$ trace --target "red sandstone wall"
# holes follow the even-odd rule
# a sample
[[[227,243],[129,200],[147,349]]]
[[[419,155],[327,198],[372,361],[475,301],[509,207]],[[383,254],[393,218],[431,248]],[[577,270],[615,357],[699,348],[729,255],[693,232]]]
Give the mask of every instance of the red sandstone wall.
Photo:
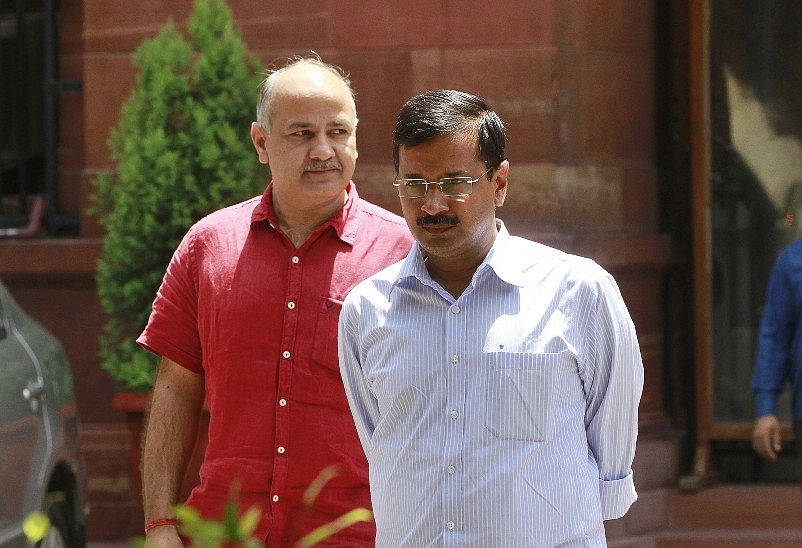
[[[618,231],[653,231],[656,217],[654,154],[653,58],[651,4],[640,0],[611,0],[601,3],[590,0],[503,0],[490,7],[482,0],[412,0],[404,3],[354,0],[287,2],[257,2],[229,0],[248,48],[266,63],[287,55],[317,51],[324,59],[342,66],[350,73],[357,93],[360,120],[357,183],[376,201],[397,209],[396,200],[388,188],[391,177],[390,135],[397,110],[409,96],[429,88],[451,87],[479,94],[494,106],[508,125],[512,183],[510,201],[501,214],[513,224],[532,231],[572,234]],[[142,3],[85,0],[83,16],[84,107],[86,168],[90,172],[109,163],[105,140],[134,79],[129,54],[144,37],[152,35],[171,14],[180,26],[191,7],[191,0],[154,0]]]

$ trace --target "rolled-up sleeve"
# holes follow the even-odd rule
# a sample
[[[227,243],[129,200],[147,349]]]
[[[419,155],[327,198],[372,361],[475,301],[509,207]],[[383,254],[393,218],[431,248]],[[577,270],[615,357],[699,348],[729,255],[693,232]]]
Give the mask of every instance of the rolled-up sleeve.
[[[599,281],[594,313],[589,317],[587,361],[585,367],[587,408],[585,420],[588,442],[598,467],[603,520],[622,517],[637,498],[631,468],[635,453],[638,430],[638,408],[643,388],[644,370],[635,329],[617,285],[612,277],[608,275]]]

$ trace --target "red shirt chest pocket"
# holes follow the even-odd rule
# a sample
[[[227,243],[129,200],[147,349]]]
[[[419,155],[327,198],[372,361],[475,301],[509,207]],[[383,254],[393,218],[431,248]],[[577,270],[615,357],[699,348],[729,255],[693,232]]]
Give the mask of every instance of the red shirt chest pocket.
[[[313,341],[313,345],[311,358],[315,361],[339,372],[337,345],[338,325],[339,317],[343,302],[334,298],[329,297],[321,299],[316,317],[316,323]]]

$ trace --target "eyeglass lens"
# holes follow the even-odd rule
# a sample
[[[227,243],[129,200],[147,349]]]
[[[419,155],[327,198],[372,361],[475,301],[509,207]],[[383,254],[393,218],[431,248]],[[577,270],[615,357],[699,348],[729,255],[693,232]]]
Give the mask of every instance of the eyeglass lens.
[[[461,178],[445,178],[437,182],[430,182],[423,180],[408,179],[398,181],[399,195],[406,197],[422,197],[426,195],[430,184],[438,184],[444,196],[452,197],[470,195],[472,187],[471,179],[466,176]]]
[[[468,177],[447,177],[435,182],[430,182],[424,179],[396,179],[393,184],[398,187],[398,192],[400,197],[416,198],[427,196],[429,185],[434,184],[438,185],[443,195],[449,197],[457,197],[470,195],[472,191],[472,185],[490,172],[494,168],[490,167],[483,174],[475,179]]]

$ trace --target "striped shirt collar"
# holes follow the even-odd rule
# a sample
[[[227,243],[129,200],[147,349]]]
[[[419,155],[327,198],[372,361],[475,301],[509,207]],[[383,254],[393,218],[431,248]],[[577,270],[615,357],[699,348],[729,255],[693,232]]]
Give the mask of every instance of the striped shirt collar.
[[[520,268],[516,268],[516,257],[514,253],[507,253],[503,251],[513,237],[509,233],[502,219],[495,218],[498,229],[498,233],[491,249],[477,269],[473,279],[489,268],[502,280],[506,283],[520,287],[524,286],[523,276]],[[415,278],[424,284],[433,287],[436,283],[431,277],[425,265],[425,253],[417,240],[403,262],[393,285],[396,285],[406,278]]]

